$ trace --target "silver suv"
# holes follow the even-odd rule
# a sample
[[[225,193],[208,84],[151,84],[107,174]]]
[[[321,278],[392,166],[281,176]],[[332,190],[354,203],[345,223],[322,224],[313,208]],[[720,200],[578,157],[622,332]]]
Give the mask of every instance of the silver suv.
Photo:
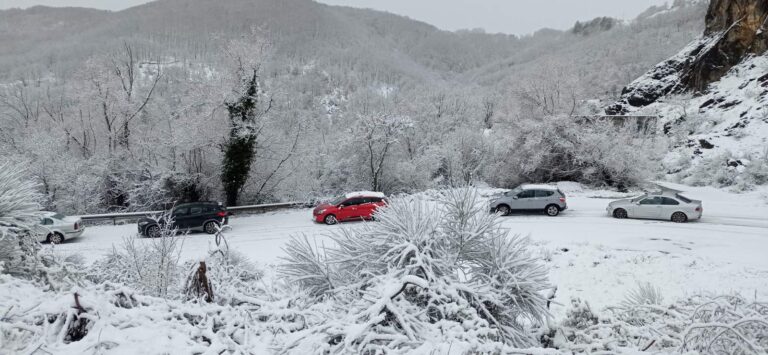
[[[498,213],[502,215],[508,215],[514,211],[543,211],[550,216],[557,216],[562,211],[567,209],[566,198],[565,194],[555,186],[545,185],[521,185],[514,189],[491,201],[490,207],[493,213]]]

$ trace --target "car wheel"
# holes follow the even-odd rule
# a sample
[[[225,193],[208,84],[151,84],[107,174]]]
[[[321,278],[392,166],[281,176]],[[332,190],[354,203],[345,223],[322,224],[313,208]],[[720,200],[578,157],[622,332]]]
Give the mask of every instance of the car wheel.
[[[496,212],[503,216],[507,216],[511,213],[511,209],[509,206],[505,205],[500,205],[496,207]]]
[[[160,237],[160,227],[157,225],[151,225],[146,228],[146,235],[151,238],[155,238]]]
[[[613,217],[619,219],[626,219],[628,216],[627,211],[624,209],[620,208],[613,210]]]
[[[560,212],[560,208],[556,205],[553,204],[546,207],[545,211],[548,216],[553,217],[558,216]]]
[[[325,224],[330,225],[334,225],[338,223],[336,216],[332,215],[327,215],[324,219]]]
[[[204,231],[208,234],[216,234],[218,225],[217,224],[216,222],[210,221],[206,223],[205,223],[203,227]]]
[[[55,232],[50,234],[47,237],[47,241],[51,244],[59,244],[63,242],[64,240],[64,236],[57,232]]]
[[[683,223],[687,222],[688,218],[686,214],[682,212],[676,212],[672,214],[671,219],[673,222],[678,223]]]

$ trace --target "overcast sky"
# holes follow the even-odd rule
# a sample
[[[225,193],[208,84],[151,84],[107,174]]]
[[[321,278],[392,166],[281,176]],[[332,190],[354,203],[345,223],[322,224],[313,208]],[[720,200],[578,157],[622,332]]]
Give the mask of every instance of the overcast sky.
[[[586,20],[601,16],[607,16],[625,19],[631,19],[649,7],[666,3],[669,0],[320,0],[322,3],[379,9],[403,15],[432,24],[440,28],[449,30],[483,28],[489,32],[499,32],[517,34],[526,34],[545,27],[560,29],[570,28],[577,20]],[[0,0],[0,9],[15,7],[27,7],[35,5],[88,7],[112,10],[119,10],[147,2],[147,0]]]

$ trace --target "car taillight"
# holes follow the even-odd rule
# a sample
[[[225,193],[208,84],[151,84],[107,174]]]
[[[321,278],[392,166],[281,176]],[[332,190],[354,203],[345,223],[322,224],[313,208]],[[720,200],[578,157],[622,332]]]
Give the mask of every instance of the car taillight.
[[[76,222],[75,221],[74,228],[76,230],[80,229],[79,228],[79,224]]]
[[[696,207],[695,210],[697,212],[701,212],[702,208],[700,207]]]
[[[219,217],[223,217],[222,218],[227,216],[227,212],[225,211],[220,211],[219,213],[218,211],[216,215]]]
[[[566,202],[566,198],[565,197],[561,197],[560,199],[559,197],[560,202],[564,203]]]

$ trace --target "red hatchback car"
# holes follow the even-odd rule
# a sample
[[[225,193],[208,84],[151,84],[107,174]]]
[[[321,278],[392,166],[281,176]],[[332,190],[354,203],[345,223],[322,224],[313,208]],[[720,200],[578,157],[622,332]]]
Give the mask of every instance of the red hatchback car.
[[[385,206],[387,202],[384,194],[376,192],[353,192],[341,197],[337,198],[330,202],[321,204],[316,207],[313,212],[313,221],[333,225],[343,221],[358,220],[371,220],[375,211],[380,207]]]

